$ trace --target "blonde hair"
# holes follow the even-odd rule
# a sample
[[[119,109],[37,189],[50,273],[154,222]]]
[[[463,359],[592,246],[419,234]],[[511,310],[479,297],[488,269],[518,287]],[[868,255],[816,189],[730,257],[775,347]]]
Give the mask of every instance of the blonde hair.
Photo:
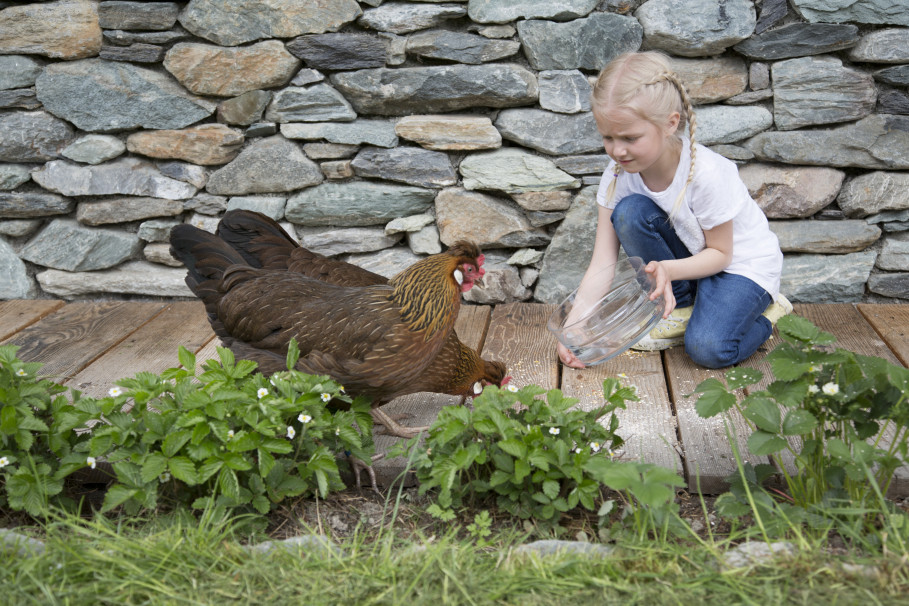
[[[672,70],[668,57],[659,51],[623,53],[607,65],[600,73],[592,90],[591,101],[594,112],[617,109],[629,110],[641,118],[663,128],[672,112],[678,112],[680,119],[676,133],[684,131],[686,124],[690,124],[690,150],[691,162],[687,179],[669,215],[671,221],[682,203],[686,189],[694,178],[695,158],[695,140],[696,120],[688,92],[676,73]],[[613,178],[606,191],[607,201],[614,199],[617,179],[623,170],[616,162]]]

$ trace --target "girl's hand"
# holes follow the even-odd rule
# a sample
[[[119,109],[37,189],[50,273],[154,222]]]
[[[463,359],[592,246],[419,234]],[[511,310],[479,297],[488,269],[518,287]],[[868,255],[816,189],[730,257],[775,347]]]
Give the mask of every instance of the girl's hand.
[[[557,344],[557,351],[560,359],[564,365],[574,368],[582,369],[586,366],[560,342]]]
[[[667,269],[661,262],[655,261],[651,261],[645,268],[645,272],[651,275],[655,286],[649,297],[651,301],[662,295],[664,299],[664,309],[663,318],[667,318],[675,307],[676,302],[672,288],[672,283]]]

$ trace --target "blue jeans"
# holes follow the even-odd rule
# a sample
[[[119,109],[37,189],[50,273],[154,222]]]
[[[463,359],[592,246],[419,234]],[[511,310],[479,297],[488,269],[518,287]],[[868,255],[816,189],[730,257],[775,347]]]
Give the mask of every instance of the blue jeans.
[[[761,315],[773,299],[769,293],[748,277],[723,272],[697,280],[675,280],[672,286],[678,307],[694,306],[685,335],[685,351],[696,363],[709,368],[720,368],[730,366],[748,358],[770,337],[773,328],[769,320]],[[612,222],[619,240],[628,255],[641,257],[645,262],[687,258],[691,255],[670,224],[667,214],[646,196],[634,194],[619,201],[612,213]]]

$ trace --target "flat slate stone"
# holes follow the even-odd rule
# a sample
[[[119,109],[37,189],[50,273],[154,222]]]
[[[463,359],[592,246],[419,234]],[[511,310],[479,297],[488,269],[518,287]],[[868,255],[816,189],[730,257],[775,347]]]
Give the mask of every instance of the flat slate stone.
[[[235,46],[259,39],[270,38],[289,39],[303,34],[336,31],[362,14],[362,10],[356,0],[332,0],[328,2],[301,2],[297,0],[232,0],[228,2],[221,0],[191,0],[181,13],[178,19],[185,28],[194,34],[223,46]]]
[[[171,199],[175,200],[189,198],[196,194],[197,188],[187,183],[166,177],[152,164],[137,158],[125,157],[111,162],[94,166],[83,166],[60,160],[50,161],[41,169],[32,173],[32,179],[47,189],[68,196],[81,196],[123,194]]]
[[[298,123],[285,123],[280,126],[281,134],[288,139],[318,140],[323,139],[332,143],[355,145],[367,144],[382,147],[391,148],[398,145],[398,138],[395,133],[395,125],[391,120],[360,119],[345,123],[334,123],[326,122],[306,124]]]
[[[86,295],[113,294],[126,294],[161,297],[196,297],[185,283],[186,272],[185,268],[171,268],[144,261],[131,261],[112,269],[87,272],[73,272],[51,269],[38,273],[36,277],[43,290],[47,293],[58,297],[67,298]]]
[[[734,50],[752,59],[767,60],[776,60],[835,52],[855,46],[860,40],[858,27],[851,24],[842,25],[823,23],[792,23],[751,37],[735,45]]]
[[[67,214],[71,213],[74,206],[73,200],[56,194],[31,192],[13,193],[0,192],[0,218],[27,219]]]
[[[584,17],[594,10],[598,4],[597,0],[473,0],[468,3],[468,14],[472,21],[479,23],[507,23],[524,19],[552,19],[558,21],[566,21]]]
[[[59,157],[60,152],[72,142],[75,135],[70,125],[45,111],[23,112],[16,111],[0,115],[0,161],[11,162],[42,162]]]
[[[465,7],[455,4],[421,4],[397,2],[391,2],[374,8],[365,10],[357,22],[361,26],[369,29],[396,34],[404,34],[436,26],[441,24],[448,20],[463,17],[468,13]]]
[[[112,62],[98,59],[49,64],[36,81],[37,96],[49,112],[72,123],[81,130],[99,132],[138,128],[167,129],[183,128],[210,116],[217,106],[214,102],[193,96],[169,76],[149,69],[122,62]]]
[[[509,57],[517,53],[521,46],[519,42],[508,40],[491,40],[482,36],[466,33],[443,30],[434,30],[410,35],[407,40],[406,47],[406,53],[421,57],[454,61],[465,64],[479,64]]]
[[[313,34],[301,36],[287,43],[286,47],[289,52],[305,62],[308,68],[336,70],[346,70],[384,67],[386,63],[386,43],[376,35],[352,33],[339,33],[337,34]]]
[[[0,90],[23,88],[30,87],[34,85],[37,78],[43,69],[45,64],[41,60],[24,55],[7,55],[5,56],[0,56]]]
[[[755,9],[752,0],[727,0],[723,2],[712,0],[649,0],[633,13],[644,29],[644,43],[648,48],[659,49],[681,56],[706,56],[720,54],[728,48],[749,37],[754,31],[756,23]]]
[[[66,271],[89,271],[113,267],[137,255],[141,247],[139,239],[136,235],[114,230],[101,230],[81,226],[74,219],[54,219],[19,252],[21,259],[43,266]]]
[[[240,195],[252,193],[280,193],[312,186],[322,182],[323,177],[317,165],[306,157],[298,145],[278,135],[262,139],[257,139],[245,147],[235,159],[210,175],[206,188],[209,193],[220,195]]]
[[[266,110],[265,119],[276,123],[299,122],[350,121],[355,120],[358,115],[346,98],[333,87],[323,82],[305,87],[286,87],[277,92]]]
[[[366,181],[353,181],[342,183],[330,182],[306,189],[288,199],[285,216],[292,223],[308,226],[357,226],[384,225],[397,217],[425,213],[434,200],[437,190],[404,185],[388,184]]]
[[[772,71],[774,98],[773,115],[777,130],[792,130],[806,126],[851,121],[867,116],[874,110],[877,94],[872,77],[867,73],[843,66],[841,61],[834,57],[806,57],[773,63]]]
[[[405,115],[415,113],[445,112],[480,106],[501,108],[536,103],[538,96],[538,87],[535,75],[527,69],[515,65],[496,64],[492,65],[456,65],[391,69],[385,68],[331,74],[331,81],[360,114]]]
[[[880,228],[860,220],[844,220],[840,221],[770,221],[770,228],[778,237],[781,249],[784,253],[797,252],[821,254],[842,254],[862,251],[876,242],[882,233]]]
[[[885,24],[909,26],[909,12],[902,0],[858,0],[845,2],[841,0],[790,0],[792,6],[799,15],[810,22],[831,22],[835,23],[850,22],[873,24]]]
[[[793,254],[785,256],[781,281],[781,290],[791,302],[838,303],[860,302],[864,296],[865,286],[876,260],[877,253],[870,251],[839,255]]]
[[[370,147],[362,149],[353,160],[351,165],[357,175],[361,177],[385,179],[422,187],[437,188],[454,185],[457,181],[457,174],[447,154],[415,147],[402,147],[389,149]]]
[[[576,188],[580,186],[580,181],[557,168],[553,162],[542,157],[514,148],[502,148],[494,151],[472,154],[460,162],[459,171],[462,175],[464,188],[471,190],[493,190],[508,193],[519,193],[531,191],[550,191]]]
[[[591,112],[572,114],[557,113],[539,109],[520,109],[507,109],[500,112],[494,124],[504,138],[550,155],[576,154],[599,151],[603,149],[602,137],[597,130],[596,123]]]
[[[624,52],[637,51],[641,46],[643,30],[638,20],[631,17],[608,13],[595,13],[587,17],[564,23],[540,20],[518,21],[517,28],[524,52],[531,66],[538,70],[601,69],[613,59]]]
[[[909,116],[883,115],[873,114],[854,123],[832,129],[767,132],[759,134],[745,142],[744,146],[753,152],[758,159],[785,163],[841,167],[849,166],[870,169],[909,170],[909,156],[906,152],[909,147]]]
[[[76,219],[82,224],[92,226],[121,223],[159,217],[177,216],[183,213],[184,206],[182,201],[157,198],[132,197],[118,197],[97,201],[81,202],[77,208]]]

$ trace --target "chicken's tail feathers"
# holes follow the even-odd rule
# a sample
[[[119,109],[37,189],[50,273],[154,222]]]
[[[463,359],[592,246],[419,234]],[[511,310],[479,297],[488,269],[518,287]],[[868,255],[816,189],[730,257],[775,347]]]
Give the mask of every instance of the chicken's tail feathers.
[[[207,282],[220,280],[228,268],[235,265],[248,266],[243,256],[215,235],[191,225],[181,224],[172,229],[170,235],[171,255],[183,262],[187,269],[186,283],[196,295],[205,300],[198,290]]]
[[[283,269],[287,267],[290,254],[300,246],[276,221],[267,216],[257,212],[246,210],[230,210],[222,217],[216,232],[218,236],[241,255],[250,266],[258,268]]]

